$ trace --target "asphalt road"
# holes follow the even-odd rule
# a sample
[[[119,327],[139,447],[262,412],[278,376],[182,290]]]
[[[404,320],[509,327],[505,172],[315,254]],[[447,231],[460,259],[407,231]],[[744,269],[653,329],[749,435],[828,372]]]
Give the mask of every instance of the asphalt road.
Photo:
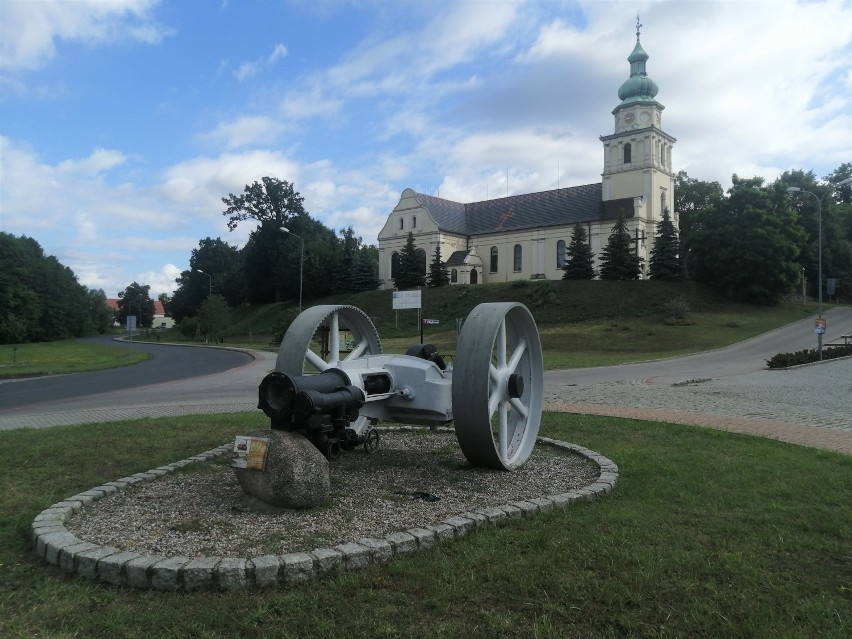
[[[155,356],[150,361],[137,366],[98,372],[0,383],[0,430],[119,420],[136,417],[249,411],[256,410],[258,384],[274,368],[276,353],[256,351],[249,354],[239,351],[159,345],[146,345]],[[729,347],[705,353],[635,364],[545,372],[545,396],[556,398],[575,385],[604,387],[608,383],[642,379],[645,386],[668,387],[677,382],[703,378],[738,380],[739,376],[764,372],[766,359],[777,353],[815,347],[814,318],[810,318]],[[829,328],[828,341],[842,334],[852,334],[852,308],[834,308],[826,313]]]
[[[141,350],[151,354],[151,358],[139,364],[120,368],[63,375],[23,379],[0,384],[0,416],[16,408],[38,413],[47,407],[73,400],[113,393],[117,391],[133,391],[147,386],[221,373],[252,363],[255,357],[245,351],[213,348],[184,347],[146,343],[117,341],[110,337],[99,337],[83,340],[109,345],[118,348]]]

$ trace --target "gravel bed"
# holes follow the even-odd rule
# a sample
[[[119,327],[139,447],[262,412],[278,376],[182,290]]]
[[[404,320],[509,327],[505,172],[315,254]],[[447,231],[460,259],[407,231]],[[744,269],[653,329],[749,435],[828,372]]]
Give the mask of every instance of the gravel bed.
[[[190,557],[209,556],[247,557],[302,551],[344,543],[366,537],[381,538],[393,532],[420,526],[466,511],[490,508],[515,501],[569,491],[593,483],[599,475],[599,466],[584,457],[540,443],[528,461],[520,469],[510,472],[473,468],[466,462],[452,432],[383,432],[379,449],[369,456],[360,447],[331,462],[331,502],[318,508],[267,513],[248,511],[239,504],[243,493],[230,466],[230,457],[194,465],[154,481],[138,484],[87,506],[65,524],[80,539],[101,545],[147,554]],[[428,495],[439,498],[429,502]]]

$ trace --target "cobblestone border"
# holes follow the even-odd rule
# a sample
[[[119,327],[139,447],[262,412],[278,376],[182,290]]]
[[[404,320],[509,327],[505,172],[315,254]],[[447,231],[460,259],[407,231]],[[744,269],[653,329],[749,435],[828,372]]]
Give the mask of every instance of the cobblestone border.
[[[294,552],[281,555],[266,555],[249,559],[229,557],[167,557],[126,551],[81,540],[66,529],[65,522],[73,513],[96,501],[139,482],[152,481],[194,462],[201,462],[230,453],[233,445],[229,443],[177,462],[110,482],[70,497],[51,506],[37,515],[31,525],[32,539],[37,556],[68,573],[114,585],[165,591],[235,590],[289,586],[341,570],[352,570],[389,561],[393,558],[428,549],[440,542],[460,538],[475,529],[558,508],[578,501],[599,498],[612,491],[618,478],[618,467],[614,462],[590,449],[554,439],[539,437],[538,442],[576,453],[596,463],[601,470],[597,481],[583,488],[485,509],[465,512],[419,527],[392,533],[381,539],[363,538],[329,548],[317,548],[307,552]]]

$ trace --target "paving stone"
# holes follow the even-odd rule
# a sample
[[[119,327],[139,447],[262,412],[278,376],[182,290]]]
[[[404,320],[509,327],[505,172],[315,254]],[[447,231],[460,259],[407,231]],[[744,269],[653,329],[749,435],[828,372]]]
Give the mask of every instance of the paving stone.
[[[100,546],[90,542],[80,541],[79,543],[63,547],[59,555],[59,567],[64,571],[70,574],[74,573],[76,569],[76,560],[77,554],[91,550]]]
[[[97,566],[98,576],[100,580],[114,585],[122,585],[126,582],[125,569],[126,563],[141,556],[138,552],[123,551],[103,558],[99,561]]]
[[[404,532],[395,532],[386,536],[386,540],[390,543],[393,549],[394,555],[401,555],[413,552],[417,550],[417,539],[411,534]]]
[[[90,579],[97,579],[98,574],[97,571],[98,562],[102,559],[111,555],[118,554],[119,550],[115,548],[102,546],[98,546],[90,550],[83,551],[76,554],[75,567],[76,574],[82,577]]]
[[[214,572],[220,558],[215,557],[202,557],[191,560],[183,566],[183,589],[190,592],[211,589],[214,585]]]
[[[419,549],[427,549],[433,546],[436,541],[435,531],[427,528],[413,528],[405,531],[407,533],[413,536],[416,540]]]
[[[317,548],[307,553],[312,556],[314,565],[318,574],[323,575],[327,574],[342,568],[343,564],[343,557],[340,552],[329,548]]]
[[[66,531],[47,534],[39,537],[36,543],[36,554],[51,563],[55,564],[58,551],[64,546],[71,545],[80,541],[78,538],[71,533]]]
[[[346,570],[351,570],[366,567],[371,563],[372,550],[366,547],[353,542],[336,545],[334,549],[340,552],[342,556],[343,566]]]
[[[284,582],[289,585],[303,582],[312,578],[315,574],[314,563],[314,559],[310,554],[303,552],[298,552],[294,553],[288,553],[281,556],[281,569],[283,573]]]
[[[150,567],[167,558],[159,555],[143,555],[138,558],[127,562],[125,568],[128,585],[137,588],[151,588],[149,576],[149,571]]]
[[[175,557],[170,557],[154,564],[150,568],[151,582],[151,587],[156,590],[167,591],[176,591],[180,589],[180,570],[191,560],[187,557],[177,556]]]
[[[377,562],[386,562],[393,558],[393,549],[391,545],[387,540],[370,538],[359,538],[356,543],[370,549],[373,551],[373,560]]]
[[[279,583],[280,560],[280,556],[269,555],[251,558],[254,566],[254,575],[255,585],[261,588],[273,587]]]
[[[460,515],[446,518],[442,521],[454,529],[455,537],[462,537],[475,528],[476,524],[472,519]]]
[[[455,531],[452,526],[441,522],[426,525],[425,529],[434,531],[435,535],[436,541],[452,540],[455,536]]]
[[[227,591],[234,591],[246,588],[249,584],[247,571],[250,566],[245,559],[231,558],[224,558],[217,564],[214,574],[214,579],[219,589]]]

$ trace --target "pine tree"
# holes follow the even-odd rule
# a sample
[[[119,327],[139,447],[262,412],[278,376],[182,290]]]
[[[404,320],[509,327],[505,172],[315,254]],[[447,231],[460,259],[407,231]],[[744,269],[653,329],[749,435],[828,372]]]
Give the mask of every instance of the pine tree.
[[[432,263],[431,261],[427,284],[431,287],[438,287],[448,285],[450,280],[448,272],[445,265],[441,259],[440,244],[437,243]]]
[[[409,231],[405,246],[400,250],[399,257],[399,267],[398,272],[394,280],[395,287],[399,290],[403,290],[414,289],[425,285],[425,259],[421,259],[421,253],[415,245],[413,233]]]
[[[377,255],[377,251],[375,247],[367,246],[361,246],[355,256],[355,261],[354,272],[352,280],[352,291],[355,292],[374,290],[379,287]]]
[[[602,252],[601,265],[601,280],[634,280],[639,279],[641,271],[641,260],[631,246],[632,241],[625,217],[621,215],[610,233],[607,245]]]
[[[666,281],[677,281],[681,279],[682,268],[679,254],[680,250],[680,244],[677,232],[671,219],[668,209],[664,209],[661,221],[657,222],[655,241],[650,254],[649,273],[650,279],[654,279]]]
[[[571,240],[567,250],[569,258],[564,267],[563,266],[564,274],[563,279],[570,280],[590,280],[595,277],[594,262],[594,254],[588,241],[586,230],[581,224],[577,223],[574,228]]]

